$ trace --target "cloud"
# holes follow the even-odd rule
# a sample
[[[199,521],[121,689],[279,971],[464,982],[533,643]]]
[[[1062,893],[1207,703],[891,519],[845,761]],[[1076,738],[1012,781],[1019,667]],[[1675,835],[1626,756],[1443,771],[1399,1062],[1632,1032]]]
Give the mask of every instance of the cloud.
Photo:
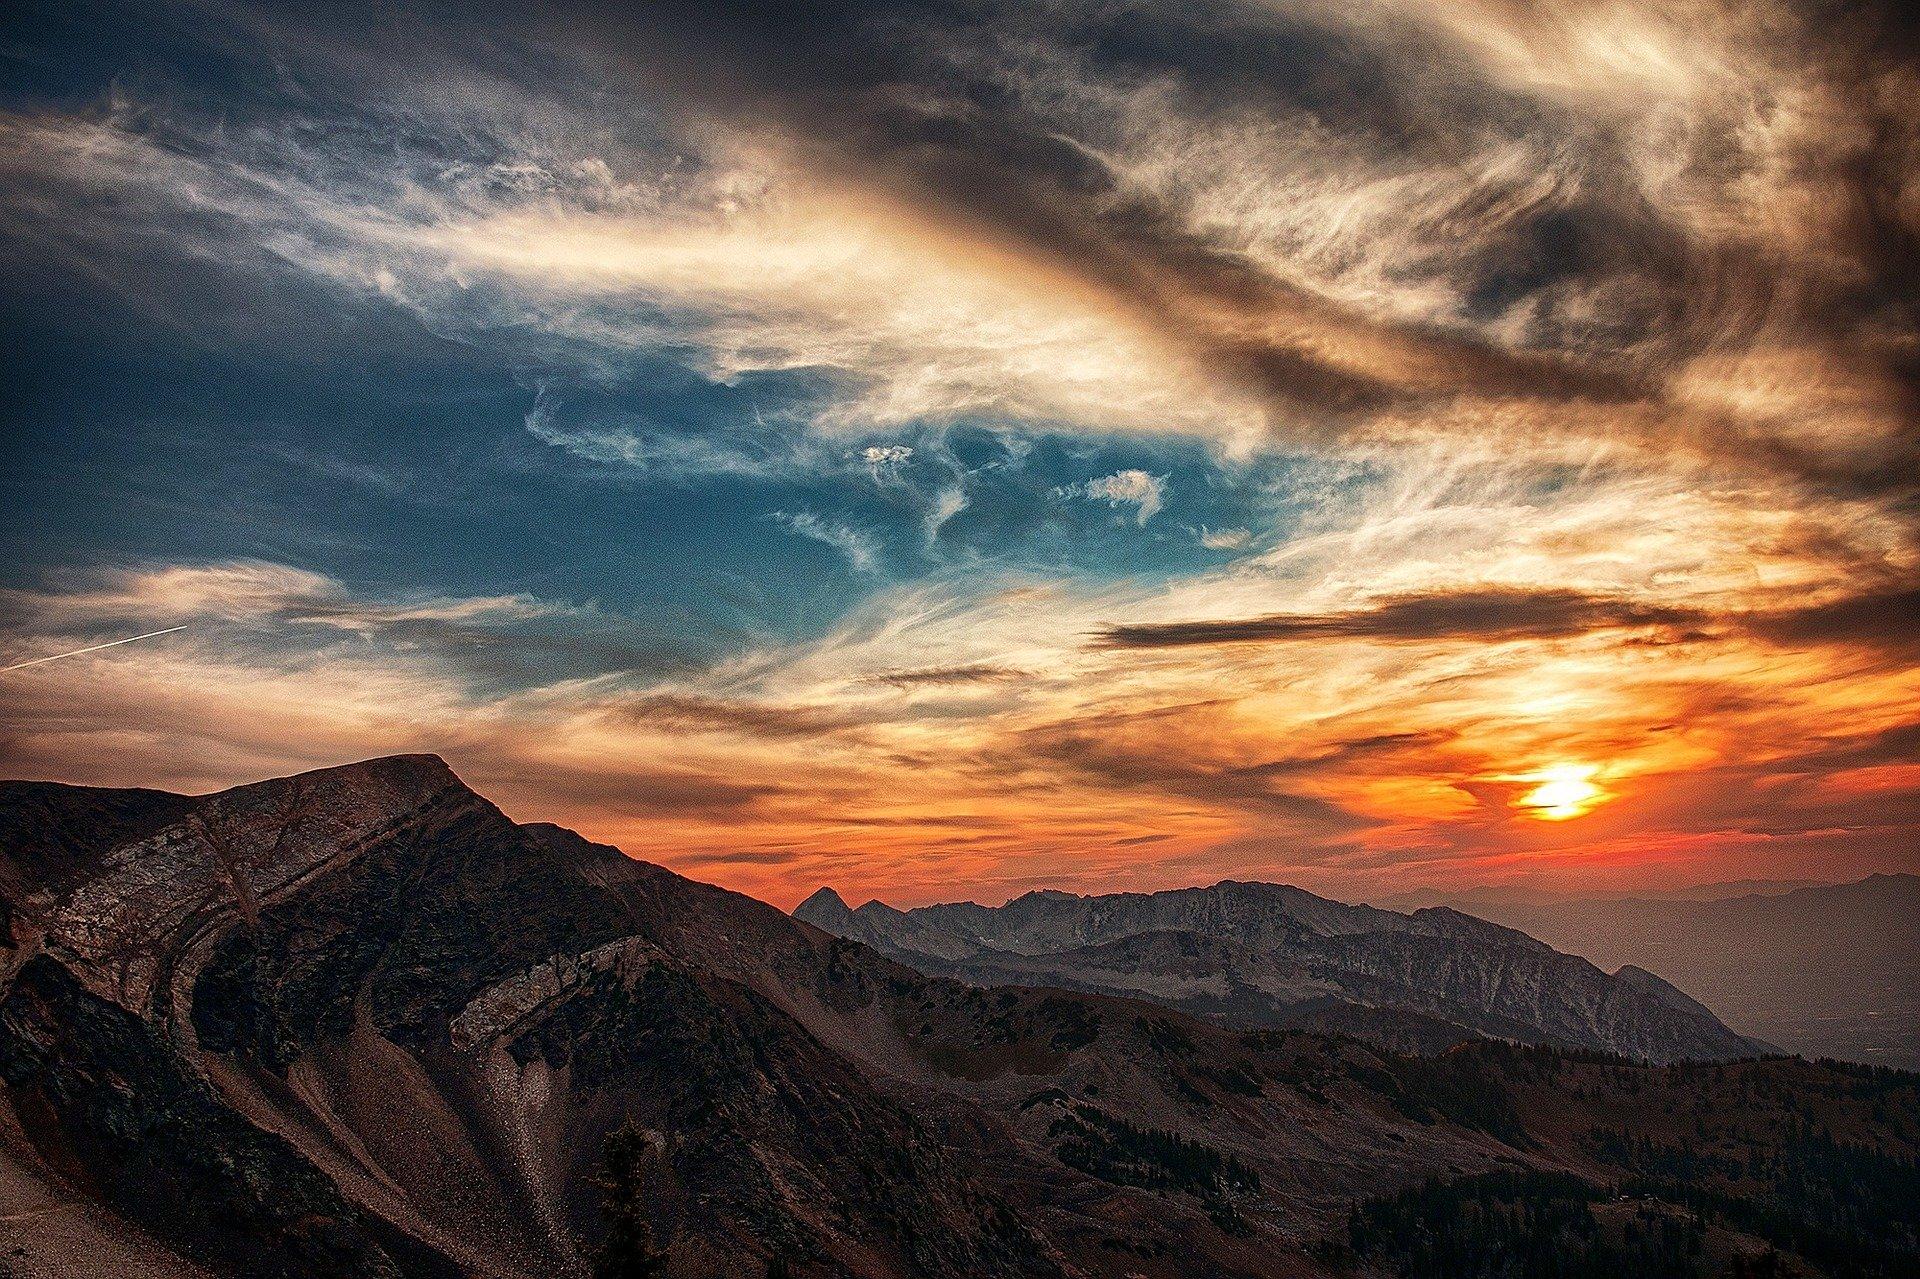
[[[709,732],[775,739],[808,739],[845,731],[857,725],[856,721],[821,708],[785,706],[735,699],[722,699],[682,693],[658,693],[638,697],[619,705],[618,714],[631,720],[678,731]]]
[[[525,419],[526,431],[535,438],[583,460],[618,467],[677,484],[717,476],[756,478],[793,478],[828,468],[825,450],[810,447],[804,436],[748,426],[700,432],[664,429],[626,413],[567,414],[558,396],[543,385]]]
[[[1248,643],[1281,643],[1317,640],[1364,640],[1402,643],[1465,640],[1488,642],[1565,637],[1603,629],[1674,629],[1703,626],[1710,620],[1693,610],[1598,598],[1572,591],[1538,589],[1482,588],[1433,595],[1390,598],[1360,609],[1328,614],[1275,614],[1257,618],[1121,625],[1106,628],[1094,642],[1101,647],[1153,649]]]
[[[1148,332],[1069,291],[1037,289],[1020,261],[993,262],[967,243],[852,193],[821,189],[806,172],[775,166],[740,181],[772,192],[743,207],[693,205],[622,217],[506,208],[446,219],[405,233],[415,287],[401,296],[440,327],[493,326],[514,319],[614,351],[677,346],[708,377],[730,385],[754,374],[806,374],[832,387],[810,416],[829,429],[954,422],[977,416],[1126,430],[1182,428],[1197,432],[1250,434],[1259,428],[1257,409],[1230,388],[1211,385],[1196,366]],[[438,281],[450,273],[468,282],[457,294]],[[491,310],[474,311],[475,299],[491,299]]]
[[[1862,53],[1906,26],[1880,5],[1838,21],[1814,21],[1786,4],[1655,6],[1555,3],[1530,10],[1409,0],[1337,12],[1281,3],[1202,12],[1131,5],[1124,22],[1096,8],[917,7],[911,22],[867,6],[819,6],[797,25],[749,9],[649,12],[646,43],[615,16],[602,20],[675,94],[734,126],[768,129],[807,170],[902,203],[985,246],[1011,246],[1263,398],[1271,426],[1296,439],[1518,438],[1539,452],[1608,439],[1658,457],[1886,494],[1911,491],[1910,370],[1868,321],[1909,285],[1916,223],[1899,173],[1915,132],[1899,107],[1916,77],[1900,59]],[[1755,381],[1714,373],[1782,357],[1821,369],[1819,379]],[[1706,387],[1748,387],[1741,405]],[[816,51],[795,74],[794,47]]]
[[[1556,639],[1607,631],[1655,631],[1660,642],[1703,640],[1733,632],[1781,645],[1813,645],[1908,652],[1920,643],[1920,592],[1899,589],[1844,596],[1818,603],[1750,611],[1680,607],[1543,588],[1463,587],[1442,593],[1385,598],[1360,608],[1331,613],[1280,613],[1261,617],[1116,625],[1102,630],[1092,642],[1099,648],[1152,649],[1353,640],[1389,643],[1480,642]]]
[[[787,789],[771,778],[744,779],[691,769],[541,758],[521,741],[508,738],[491,758],[476,751],[472,763],[455,762],[463,777],[485,790],[491,777],[499,779],[487,793],[509,802],[517,800],[538,812],[588,811],[598,814],[601,820],[628,818],[667,825],[679,820],[738,821],[785,794]]]
[[[897,670],[878,673],[865,677],[868,681],[887,685],[906,690],[931,687],[936,688],[985,683],[999,683],[1021,678],[1021,672],[1000,666],[978,664],[972,665]]]
[[[1124,469],[1113,474],[1055,490],[1059,497],[1083,497],[1090,500],[1105,500],[1110,506],[1129,505],[1136,507],[1135,524],[1143,525],[1161,510],[1166,476],[1154,476],[1140,469]]]
[[[859,451],[858,458],[867,468],[871,477],[876,484],[893,482],[897,479],[898,471],[915,453],[909,445],[889,445],[867,446]]]
[[[1370,748],[1366,745],[1342,744],[1316,755],[1246,761],[1237,759],[1232,745],[1208,741],[1207,725],[1219,723],[1223,707],[1203,705],[1165,708],[1140,714],[1120,713],[1043,726],[1022,735],[1019,747],[1026,762],[1066,769],[1099,786],[1126,791],[1152,791],[1211,804],[1245,807],[1280,825],[1275,832],[1339,843],[1375,822],[1294,784],[1294,780],[1334,768],[1338,761]],[[1379,749],[1389,748],[1396,739],[1381,739]]]
[[[1920,589],[1897,587],[1842,596],[1830,600],[1754,614],[1739,620],[1751,633],[1779,645],[1832,645],[1877,648],[1911,659],[1920,647]]]
[[[388,595],[356,590],[323,573],[265,561],[237,561],[102,570],[61,580],[48,590],[0,590],[0,614],[15,633],[36,635],[43,645],[65,637],[87,636],[148,619],[193,624],[199,633],[218,636],[280,660],[350,644],[405,655],[406,659],[495,688],[524,687],[563,678],[620,673],[657,676],[689,667],[693,659],[688,649],[645,628],[592,606],[543,600],[530,595],[444,596],[416,592]]]
[[[56,625],[88,624],[141,617],[235,621],[263,620],[324,626],[365,633],[413,622],[469,622],[479,620],[521,620],[569,614],[573,610],[525,595],[466,597],[421,596],[407,600],[376,602],[356,597],[339,580],[310,570],[260,560],[234,560],[214,563],[96,571],[61,589],[0,591],[0,599],[10,608]]]
[[[1893,596],[1852,614],[1812,604],[1747,611],[1791,629],[1797,650],[1761,658],[1759,622],[1730,613],[1720,640],[1670,649],[1635,648],[1636,628],[1686,622],[1599,594],[1487,592],[1470,607],[1435,614],[1441,591],[1299,614],[1347,635],[1371,630],[1394,641],[1330,650],[1325,642],[1175,645],[1145,664],[1134,650],[1085,645],[1103,616],[1190,616],[1197,604],[1274,588],[1238,568],[1173,587],[1133,584],[1097,590],[1034,578],[888,586],[818,639],[770,642],[684,676],[556,675],[510,689],[477,685],[445,646],[274,643],[254,624],[322,603],[378,629],[397,611],[465,619],[498,611],[453,597],[367,599],[325,576],[272,565],[226,564],[74,582],[67,627],[103,626],[160,598],[195,601],[243,630],[190,631],[176,650],[48,665],[55,677],[13,687],[0,735],[7,773],[200,789],[391,750],[438,749],[518,818],[553,818],[667,864],[725,866],[730,884],[794,901],[832,864],[841,880],[907,897],[1025,880],[1153,887],[1211,874],[1355,885],[1381,873],[1488,874],[1523,856],[1597,868],[1690,838],[1708,878],[1730,848],[1783,863],[1826,847],[1818,831],[1855,826],[1850,865],[1872,866],[1895,835],[1862,819],[1898,824],[1914,685],[1910,664],[1859,668],[1843,633]],[[1615,802],[1546,836],[1504,800],[1497,778],[1568,760],[1600,765]],[[1553,647],[1455,643],[1459,628],[1556,633],[1593,623]],[[56,617],[57,591],[6,603]],[[1127,854],[1151,838],[1154,859]],[[296,629],[341,634],[330,621]]]
[[[221,258],[235,271],[292,270],[359,298],[377,298],[414,314],[434,332],[478,344],[511,343],[522,360],[530,344],[549,362],[607,375],[641,352],[673,352],[704,376],[729,385],[756,374],[802,375],[828,391],[778,425],[832,431],[991,416],[1037,424],[1254,433],[1258,414],[1150,335],[1069,291],[1036,287],[1020,261],[989,262],[976,246],[818,180],[776,155],[710,139],[696,170],[681,163],[697,141],[621,154],[622,181],[601,156],[554,154],[552,141],[489,133],[437,103],[381,126],[412,145],[354,150],[360,129],[328,129],[329,120],[298,117],[252,131],[243,147],[223,125],[143,102],[99,117],[0,115],[0,168],[12,181],[13,199],[0,199],[0,224],[78,267],[132,240],[143,252]],[[551,412],[529,418],[536,435],[600,461],[738,465],[723,452],[621,423],[571,426]],[[474,147],[473,159],[430,154],[450,137]],[[53,218],[48,211],[91,201],[105,212]]]
[[[1895,518],[1914,489],[1912,261],[1920,255],[1910,186],[1913,32],[1890,5],[1817,21],[1786,2],[1504,6],[1383,0],[1343,11],[1284,3],[1219,8],[971,5],[820,5],[796,23],[754,6],[664,6],[446,25],[431,74],[394,67],[370,29],[278,18],[277,66],[312,62],[363,81],[341,100],[315,93],[241,129],[172,100],[120,97],[97,114],[7,116],[0,132],[13,197],[3,212],[25,243],[67,246],[76,261],[128,239],[238,261],[233,246],[408,309],[438,333],[541,347],[541,356],[616,369],[635,351],[672,351],[718,382],[774,373],[807,378],[823,391],[795,422],[825,430],[988,417],[1081,430],[1182,431],[1243,452],[1263,437],[1334,450],[1460,440],[1572,465],[1601,443],[1633,451],[1641,464],[1881,497]],[[463,38],[496,52],[497,67],[447,52]],[[620,67],[632,96],[593,94]],[[616,434],[587,446],[615,454],[633,448]],[[544,74],[514,77],[535,49]]]
[[[934,494],[924,519],[924,528],[927,541],[931,543],[937,540],[942,528],[969,505],[969,500],[963,487],[956,483],[941,487]]]
[[[796,512],[773,512],[769,518],[796,535],[822,543],[841,553],[852,568],[861,573],[878,572],[878,547],[872,535],[863,530],[825,519],[812,512]]]
[[[1252,540],[1252,534],[1250,530],[1240,527],[1213,529],[1202,526],[1195,531],[1196,538],[1204,548],[1216,550],[1235,550],[1245,548]]]

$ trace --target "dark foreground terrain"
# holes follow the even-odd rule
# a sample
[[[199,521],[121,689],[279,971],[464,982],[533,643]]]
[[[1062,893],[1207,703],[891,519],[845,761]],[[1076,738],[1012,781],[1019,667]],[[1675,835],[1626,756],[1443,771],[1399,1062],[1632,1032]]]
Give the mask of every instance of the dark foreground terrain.
[[[1895,1072],[1778,1057],[1649,1065],[1595,1052],[1476,1039],[1412,1056],[1313,1029],[1224,1027],[1163,1006],[1089,992],[978,986],[921,973],[750,899],[690,881],[552,827],[515,825],[431,757],[399,757],[263,783],[203,798],[10,782],[0,795],[0,1271],[10,1275],[728,1276],[1907,1275],[1920,1272],[1920,1078]]]

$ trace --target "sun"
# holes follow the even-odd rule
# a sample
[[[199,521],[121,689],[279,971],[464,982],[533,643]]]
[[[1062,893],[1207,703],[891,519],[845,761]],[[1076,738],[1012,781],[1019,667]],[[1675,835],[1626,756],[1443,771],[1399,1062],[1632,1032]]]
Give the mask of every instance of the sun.
[[[1581,816],[1611,798],[1611,794],[1591,780],[1600,771],[1598,765],[1565,763],[1555,765],[1524,774],[1513,775],[1509,780],[1538,783],[1513,802],[1531,816],[1544,820],[1562,821]]]

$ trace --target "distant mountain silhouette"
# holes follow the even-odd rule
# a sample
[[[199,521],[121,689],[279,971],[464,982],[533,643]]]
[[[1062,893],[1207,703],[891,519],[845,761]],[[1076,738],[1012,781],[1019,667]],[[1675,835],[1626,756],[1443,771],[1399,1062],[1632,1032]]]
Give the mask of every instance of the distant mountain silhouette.
[[[1460,907],[1532,935],[1606,968],[1633,963],[1659,972],[1698,998],[1736,1029],[1796,1052],[1920,1069],[1920,875],[1883,873],[1860,881],[1706,901],[1629,899],[1528,902],[1475,900]]]
[[[1029,893],[995,909],[963,902],[901,911],[876,901],[853,911],[828,888],[801,903],[795,917],[869,944],[924,971],[986,984],[1042,985],[1144,998],[1237,1027],[1332,1025],[1403,1047],[1446,1040],[1436,1027],[1451,1027],[1453,1042],[1476,1035],[1607,1051],[1655,1061],[1739,1057],[1768,1048],[1728,1030],[1704,1007],[1647,972],[1625,981],[1513,930],[1443,907],[1400,913],[1332,901],[1291,886],[1228,881],[1206,888],[1093,896],[1047,891]],[[1397,1013],[1414,1015],[1417,1023],[1399,1024]]]

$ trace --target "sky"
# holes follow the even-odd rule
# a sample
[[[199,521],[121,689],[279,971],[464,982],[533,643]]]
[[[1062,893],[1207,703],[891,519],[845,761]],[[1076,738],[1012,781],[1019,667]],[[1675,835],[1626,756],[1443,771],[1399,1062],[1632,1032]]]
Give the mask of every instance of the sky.
[[[821,885],[901,904],[1270,878],[1349,898],[1480,883],[1611,889],[1920,869],[1920,84],[1920,33],[1898,5],[1767,0],[1076,0],[442,7],[382,5],[24,4],[0,36],[0,314],[9,346],[0,491],[0,666],[169,631],[0,673],[0,775],[199,791],[375,755],[432,750],[518,820],[553,820],[677,870],[788,906]]]

